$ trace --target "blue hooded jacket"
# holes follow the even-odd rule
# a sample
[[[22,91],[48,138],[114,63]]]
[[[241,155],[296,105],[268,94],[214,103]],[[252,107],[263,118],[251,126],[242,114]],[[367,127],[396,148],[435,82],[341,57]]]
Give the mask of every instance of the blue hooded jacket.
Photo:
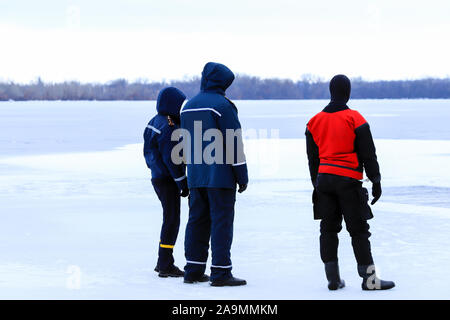
[[[202,71],[201,90],[197,95],[186,103],[181,112],[181,128],[189,131],[191,140],[190,149],[184,150],[187,163],[188,181],[189,188],[198,188],[202,187],[213,188],[228,188],[235,189],[237,184],[248,184],[248,178],[247,167],[243,150],[242,135],[237,133],[233,138],[234,143],[227,143],[227,129],[237,130],[241,128],[236,107],[230,100],[225,97],[225,91],[232,83],[235,75],[224,65],[218,63],[208,62]],[[216,129],[221,132],[224,142],[218,141],[219,144],[223,143],[223,152],[222,156],[215,151],[210,153],[213,157],[217,157],[214,162],[206,161],[203,155],[209,151],[208,146],[217,140],[215,136],[208,136],[208,129]],[[197,129],[201,123],[201,137],[195,137],[194,131],[196,122]],[[233,159],[227,161],[227,150],[233,148],[234,154]],[[196,144],[194,140],[199,142],[201,138],[201,143]]]
[[[187,188],[187,181],[185,173],[185,165],[181,164],[177,165],[172,162],[171,155],[172,149],[179,141],[171,141],[172,132],[179,128],[178,121],[181,107],[186,97],[181,91],[173,87],[169,87],[160,91],[157,101],[157,115],[151,119],[144,131],[144,155],[147,166],[151,169],[152,178],[172,178],[177,184],[180,189]],[[168,115],[174,121],[169,122]]]

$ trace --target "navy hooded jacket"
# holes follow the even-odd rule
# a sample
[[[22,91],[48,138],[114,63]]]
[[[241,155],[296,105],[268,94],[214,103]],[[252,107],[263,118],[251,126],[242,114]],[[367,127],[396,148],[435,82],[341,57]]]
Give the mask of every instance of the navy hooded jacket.
[[[173,87],[169,87],[164,89],[159,93],[157,103],[157,115],[151,119],[144,131],[144,155],[147,166],[151,169],[152,178],[172,178],[177,184],[180,189],[187,188],[187,181],[185,173],[185,164],[178,165],[174,164],[171,158],[172,149],[179,141],[172,141],[171,138],[173,131],[179,128],[178,121],[181,107],[186,97],[181,91]],[[169,122],[168,115],[174,121]]]
[[[237,109],[233,103],[225,97],[225,91],[232,83],[235,75],[225,65],[210,62],[205,65],[202,75],[200,93],[186,103],[181,112],[181,127],[190,132],[190,147],[186,143],[185,158],[187,162],[188,182],[189,188],[226,188],[235,189],[237,184],[248,184],[248,178],[247,167],[243,151],[242,136],[236,129],[241,129]],[[216,141],[216,136],[210,137],[206,134],[209,129],[217,129],[216,132],[221,132],[223,139],[223,153],[221,158],[215,151],[210,153],[223,161],[205,161],[204,155],[208,150],[208,145]],[[227,143],[226,135],[228,129],[238,133],[233,137],[234,143]],[[194,133],[196,123],[198,129],[200,123],[202,137],[196,137]],[[233,149],[234,156],[227,160],[227,149]],[[196,145],[195,139],[203,141]]]

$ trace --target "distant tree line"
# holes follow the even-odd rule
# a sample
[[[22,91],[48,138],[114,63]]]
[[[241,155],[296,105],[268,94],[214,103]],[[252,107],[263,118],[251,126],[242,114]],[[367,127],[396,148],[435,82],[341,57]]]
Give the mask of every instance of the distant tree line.
[[[152,82],[142,81],[130,82],[120,79],[103,84],[89,83],[85,84],[73,81],[60,83],[45,83],[40,79],[30,84],[0,83],[0,101],[51,100],[155,100],[160,90],[167,86],[174,86],[180,89],[190,98],[198,92],[200,87],[200,78],[192,78],[194,79],[165,82]],[[312,77],[304,77],[298,81],[282,79],[265,79],[244,75],[238,75],[235,81],[226,94],[232,99],[329,99],[328,82]],[[352,98],[358,99],[404,98],[450,98],[450,78],[442,79],[428,78],[415,80],[377,81],[366,81],[359,79],[352,79]]]

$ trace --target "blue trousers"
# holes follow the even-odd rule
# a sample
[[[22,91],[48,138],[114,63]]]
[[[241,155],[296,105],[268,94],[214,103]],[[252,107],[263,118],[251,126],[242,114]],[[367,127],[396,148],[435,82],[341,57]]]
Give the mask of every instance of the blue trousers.
[[[163,178],[159,179],[151,179],[156,193],[162,205],[163,211],[163,222],[161,230],[157,266],[161,271],[167,271],[174,266],[173,249],[178,235],[180,223],[180,191],[175,181],[171,178]]]
[[[209,243],[211,239],[212,262],[210,279],[213,281],[226,279],[231,277],[231,271],[232,267],[230,251],[233,237],[234,208],[236,197],[236,189],[202,188],[193,188],[190,190],[189,207],[189,218],[186,229],[185,238],[185,255],[187,262],[185,269],[185,279],[193,280],[197,279],[204,274],[208,255]]]

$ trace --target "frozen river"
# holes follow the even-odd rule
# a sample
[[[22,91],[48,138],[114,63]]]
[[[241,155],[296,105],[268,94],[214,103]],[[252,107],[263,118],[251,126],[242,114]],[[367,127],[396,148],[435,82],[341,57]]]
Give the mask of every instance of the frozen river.
[[[0,102],[0,156],[7,155],[32,154],[108,150],[128,144],[141,143],[143,129],[155,112],[155,101],[144,102],[118,101],[110,102],[40,102]],[[360,111],[369,121],[375,138],[391,139],[450,140],[450,127],[448,123],[450,116],[450,100],[352,100],[350,106]],[[243,129],[280,129],[280,138],[303,138],[305,125],[309,118],[319,111],[328,103],[324,100],[268,100],[263,101],[236,101]]]
[[[155,264],[161,219],[160,205],[154,194],[142,154],[142,131],[154,111],[154,102],[0,102],[0,298],[58,298],[230,299],[450,299],[447,267],[450,263],[450,165],[450,100],[354,100],[350,105],[361,112],[370,122],[375,138],[383,179],[383,196],[373,209],[375,217],[370,223],[375,261],[382,276],[397,283],[397,288],[388,292],[362,292],[348,235],[344,229],[341,234],[340,260],[342,275],[348,286],[340,292],[328,292],[318,249],[318,222],[312,219],[311,192],[303,135],[307,119],[323,108],[327,101],[236,101],[244,129],[279,129],[280,139],[245,140],[245,145],[249,166],[250,188],[238,197],[232,255],[235,275],[247,279],[249,285],[239,288],[212,288],[206,284],[187,286],[179,279],[161,279],[152,271]],[[175,250],[176,264],[184,266],[183,248],[184,226],[187,219],[187,205],[183,201],[181,230]]]

